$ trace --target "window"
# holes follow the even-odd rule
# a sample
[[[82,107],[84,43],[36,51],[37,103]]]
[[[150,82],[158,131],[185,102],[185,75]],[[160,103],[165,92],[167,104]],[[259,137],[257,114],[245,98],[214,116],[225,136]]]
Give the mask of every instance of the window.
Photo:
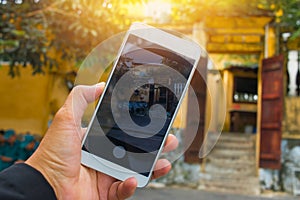
[[[257,79],[255,78],[238,77],[234,77],[233,99],[233,102],[238,103],[256,103],[257,101],[258,96],[257,95]]]

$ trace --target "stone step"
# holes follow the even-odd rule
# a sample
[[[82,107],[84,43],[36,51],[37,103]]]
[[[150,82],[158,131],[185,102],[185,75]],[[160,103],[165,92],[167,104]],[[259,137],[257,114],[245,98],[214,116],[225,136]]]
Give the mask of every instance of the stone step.
[[[246,173],[242,174],[238,174],[232,173],[230,174],[226,173],[228,174],[223,173],[219,172],[221,173],[210,173],[204,172],[205,174],[205,178],[201,178],[201,180],[211,181],[212,180],[220,180],[218,179],[224,180],[222,179],[226,180],[230,180],[249,179],[251,177],[256,177],[256,173],[251,172],[248,174]]]
[[[224,132],[221,134],[212,134],[208,133],[207,136],[208,140],[210,138],[214,140],[223,141],[229,141],[242,142],[255,141],[256,135],[249,134],[237,133],[228,133]]]
[[[211,149],[216,149],[233,150],[238,150],[236,151],[243,150],[255,150],[255,145],[254,143],[250,141],[246,142],[242,142],[228,141],[219,141],[215,144],[211,143],[207,143],[205,144],[209,147],[214,147]]]
[[[221,168],[244,168],[251,167],[255,168],[255,160],[239,160],[231,161],[233,160],[216,159],[208,159],[206,160],[207,164],[208,164]]]
[[[226,133],[222,133],[220,137],[216,139],[215,135],[211,135],[208,142],[214,142],[218,139],[216,144],[212,150],[209,154],[206,160],[205,171],[205,177],[201,178],[199,185],[199,188],[204,188],[207,190],[222,192],[245,194],[260,194],[260,188],[259,179],[256,175],[255,139],[255,135],[245,134]]]
[[[238,138],[229,138],[223,139],[221,136],[218,140],[213,138],[207,138],[206,142],[206,146],[210,147],[213,146],[213,149],[219,148],[230,149],[242,150],[245,149],[255,149],[255,141],[251,138],[252,139]]]
[[[205,167],[205,172],[211,175],[212,176],[216,176],[226,178],[237,178],[250,176],[254,176],[256,173],[255,167],[246,167],[226,168],[225,166],[221,168],[218,166],[207,164],[206,169]]]
[[[255,155],[255,150],[253,149],[244,149],[240,150],[232,149],[224,149],[220,147],[216,148],[215,148],[211,151],[210,155],[223,156],[240,156]]]
[[[198,189],[204,189],[207,191],[214,191],[230,193],[243,194],[259,195],[260,194],[260,190],[259,181],[258,177],[247,177],[249,178],[238,179],[234,179],[214,178],[209,180],[205,179],[200,180],[199,183]]]
[[[230,154],[227,152],[213,152],[209,154],[207,158],[209,160],[218,159],[216,160],[221,160],[226,161],[224,160],[229,160],[233,162],[235,162],[251,160],[255,161],[255,154],[251,152],[247,153],[236,153]]]
[[[207,175],[200,178],[199,183],[223,183],[225,186],[226,182],[228,184],[238,185],[251,184],[255,184],[259,183],[259,177],[254,175],[253,176],[241,177],[226,177],[215,175]]]
[[[255,145],[254,142],[250,141],[246,142],[238,142],[232,141],[234,142],[229,141],[221,142],[223,141],[219,142],[215,145],[215,148],[225,149],[240,150],[254,149]]]

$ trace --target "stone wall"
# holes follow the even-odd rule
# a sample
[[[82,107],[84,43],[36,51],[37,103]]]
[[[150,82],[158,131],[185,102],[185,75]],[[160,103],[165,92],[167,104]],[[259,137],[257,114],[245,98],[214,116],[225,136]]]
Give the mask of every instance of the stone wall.
[[[299,140],[283,140],[282,144],[283,149],[282,154],[282,160],[283,164],[282,171],[281,175],[282,181],[283,190],[288,192],[291,193],[295,193],[294,189],[293,191],[293,186],[295,186],[295,182],[294,178],[296,177],[294,175],[295,171],[293,170],[297,169],[300,170],[300,144]]]
[[[260,169],[260,178],[261,188],[262,190],[266,190],[283,191],[293,194],[295,193],[294,188],[293,190],[295,184],[294,177],[295,179],[294,172],[295,169],[300,169],[300,144],[299,140],[282,140],[282,156],[281,163],[282,161],[282,166],[281,170]]]
[[[289,97],[285,97],[285,106],[284,110],[285,110],[284,116],[283,127],[283,134],[288,138],[295,138],[293,139],[286,139],[282,140],[282,166],[280,180],[281,185],[283,190],[290,193],[295,194],[293,187],[295,184],[294,176],[295,172],[295,169],[300,169],[300,97],[291,96]]]

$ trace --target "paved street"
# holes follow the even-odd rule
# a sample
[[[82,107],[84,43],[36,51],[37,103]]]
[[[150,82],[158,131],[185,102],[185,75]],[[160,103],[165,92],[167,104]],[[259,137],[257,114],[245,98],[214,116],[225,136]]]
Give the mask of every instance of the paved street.
[[[270,197],[253,196],[233,195],[221,193],[215,193],[189,189],[181,188],[168,188],[158,189],[147,188],[143,189],[138,189],[135,195],[129,200],[295,200],[299,200],[299,197],[295,197],[283,195],[278,196],[270,198]]]

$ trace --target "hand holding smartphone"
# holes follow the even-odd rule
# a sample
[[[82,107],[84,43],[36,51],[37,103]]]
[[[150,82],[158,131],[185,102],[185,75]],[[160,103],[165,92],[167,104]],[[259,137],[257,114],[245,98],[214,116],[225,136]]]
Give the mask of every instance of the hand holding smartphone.
[[[199,46],[191,41],[180,38],[158,29],[142,24],[136,23],[131,26],[125,37],[102,95],[101,96],[87,130],[87,132],[82,144],[82,164],[107,174],[120,180],[124,180],[130,177],[135,177],[138,183],[138,187],[145,187],[150,180],[154,166],[161,152],[169,131],[175,118],[181,102],[187,89],[200,58],[201,50]]]

